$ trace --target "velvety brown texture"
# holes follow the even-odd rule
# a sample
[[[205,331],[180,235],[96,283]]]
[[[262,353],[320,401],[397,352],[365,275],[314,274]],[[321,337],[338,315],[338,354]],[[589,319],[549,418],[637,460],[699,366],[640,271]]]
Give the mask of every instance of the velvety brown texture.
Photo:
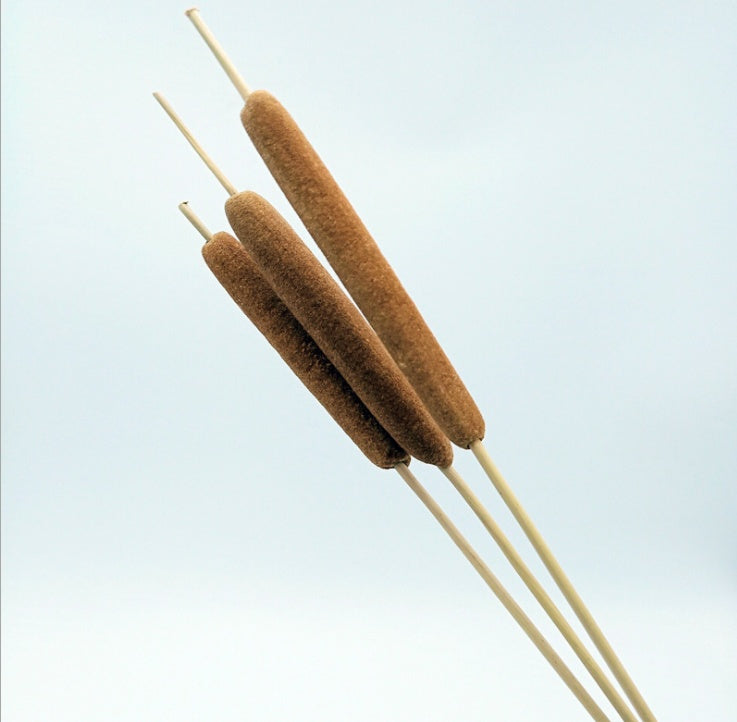
[[[382,427],[273,290],[240,242],[227,233],[216,233],[202,249],[203,258],[217,279],[237,304],[276,350],[292,370],[361,450],[372,462],[382,468],[390,468],[401,462],[408,463],[409,456]]]
[[[452,450],[448,441],[374,332],[357,309],[298,236],[272,206],[257,194],[246,191],[231,197],[226,203],[226,214],[235,233],[257,264],[271,286],[388,433],[413,456],[428,463],[445,467],[452,463]]]
[[[296,123],[276,99],[265,91],[256,91],[250,95],[241,115],[243,125],[276,181],[337,274],[392,356],[449,438],[459,446],[466,448],[474,441],[483,438],[485,429],[483,417],[455,370],[391,267],[343,193]]]

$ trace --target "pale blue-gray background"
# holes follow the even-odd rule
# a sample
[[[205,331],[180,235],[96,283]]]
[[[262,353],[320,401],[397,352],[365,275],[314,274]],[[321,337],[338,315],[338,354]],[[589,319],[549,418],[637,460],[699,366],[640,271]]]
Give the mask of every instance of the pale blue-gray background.
[[[236,184],[265,194],[303,232],[238,124],[239,98],[175,2],[113,4],[75,1],[2,4],[3,710],[4,720],[585,720],[585,713],[395,474],[370,467],[215,284],[198,255],[201,241],[175,208],[185,198],[212,229],[224,227],[224,194],[155,103],[150,91],[162,90]],[[733,2],[542,3],[276,2],[257,4],[212,1],[200,9],[251,85],[272,90],[298,119],[384,249],[487,415],[489,448],[540,526],[662,720],[734,720],[737,665],[737,283],[737,73],[737,13]],[[564,647],[437,471],[416,463],[417,471],[560,649]],[[526,545],[468,454],[458,452],[458,465],[531,561]]]

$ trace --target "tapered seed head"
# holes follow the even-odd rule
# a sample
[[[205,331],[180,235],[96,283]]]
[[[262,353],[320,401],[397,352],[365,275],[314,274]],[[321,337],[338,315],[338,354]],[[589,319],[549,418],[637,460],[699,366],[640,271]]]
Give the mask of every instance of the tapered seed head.
[[[243,125],[276,181],[349,293],[438,423],[452,441],[464,448],[485,436],[484,419],[469,392],[392,268],[342,191],[299,127],[280,102],[265,90],[250,93],[241,114]]]
[[[268,282],[380,423],[407,452],[422,461],[443,467],[452,464],[452,450],[448,441],[379,339],[358,310],[287,223],[269,203],[255,193],[247,191],[233,196],[226,201],[226,214],[234,232],[258,265]]]
[[[217,279],[237,304],[276,350],[291,369],[367,457],[372,462],[382,468],[391,468],[400,463],[409,463],[409,456],[378,422],[273,290],[241,243],[228,233],[217,233],[203,246],[202,253],[206,263]]]

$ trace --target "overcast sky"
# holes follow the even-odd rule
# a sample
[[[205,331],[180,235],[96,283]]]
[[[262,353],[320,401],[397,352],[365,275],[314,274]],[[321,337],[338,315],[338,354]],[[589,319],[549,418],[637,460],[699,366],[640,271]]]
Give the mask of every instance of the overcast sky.
[[[216,283],[200,258],[201,239],[176,210],[185,199],[212,230],[225,229],[224,193],[150,96],[162,91],[235,184],[266,196],[309,240],[238,123],[240,99],[176,3],[70,1],[2,4],[2,421],[3,717],[8,722],[39,720],[574,720],[586,714],[395,473],[372,467],[295,379]],[[737,10],[731,2],[279,2],[252,4],[212,0],[199,9],[251,86],[272,91],[298,120],[389,258],[486,415],[488,448],[547,538],[661,720],[731,720],[737,707],[737,242]],[[563,654],[565,647],[438,471],[417,462],[412,466]],[[550,589],[549,581],[473,459],[458,449],[456,463]],[[570,654],[563,655],[600,700]]]

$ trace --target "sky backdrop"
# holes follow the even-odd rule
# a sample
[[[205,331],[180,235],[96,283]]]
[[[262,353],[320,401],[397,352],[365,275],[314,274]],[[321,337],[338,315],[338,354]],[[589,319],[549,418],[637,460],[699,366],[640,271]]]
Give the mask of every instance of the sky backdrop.
[[[315,249],[239,125],[240,99],[176,3],[70,1],[2,4],[2,500],[3,715],[6,722],[104,720],[561,720],[586,719],[586,714],[395,473],[372,467],[296,380],[211,277],[200,256],[201,239],[175,208],[186,199],[212,230],[225,229],[224,193],[150,96],[161,90],[235,184],[266,196]],[[486,417],[488,448],[543,532],[661,720],[732,720],[737,709],[737,224],[737,10],[731,2],[300,2],[240,3],[212,0],[200,11],[252,87],[269,89],[289,108],[348,195],[447,351]],[[596,696],[600,696],[441,474],[417,462],[415,470]],[[548,586],[553,586],[470,455],[457,449],[457,465]]]

